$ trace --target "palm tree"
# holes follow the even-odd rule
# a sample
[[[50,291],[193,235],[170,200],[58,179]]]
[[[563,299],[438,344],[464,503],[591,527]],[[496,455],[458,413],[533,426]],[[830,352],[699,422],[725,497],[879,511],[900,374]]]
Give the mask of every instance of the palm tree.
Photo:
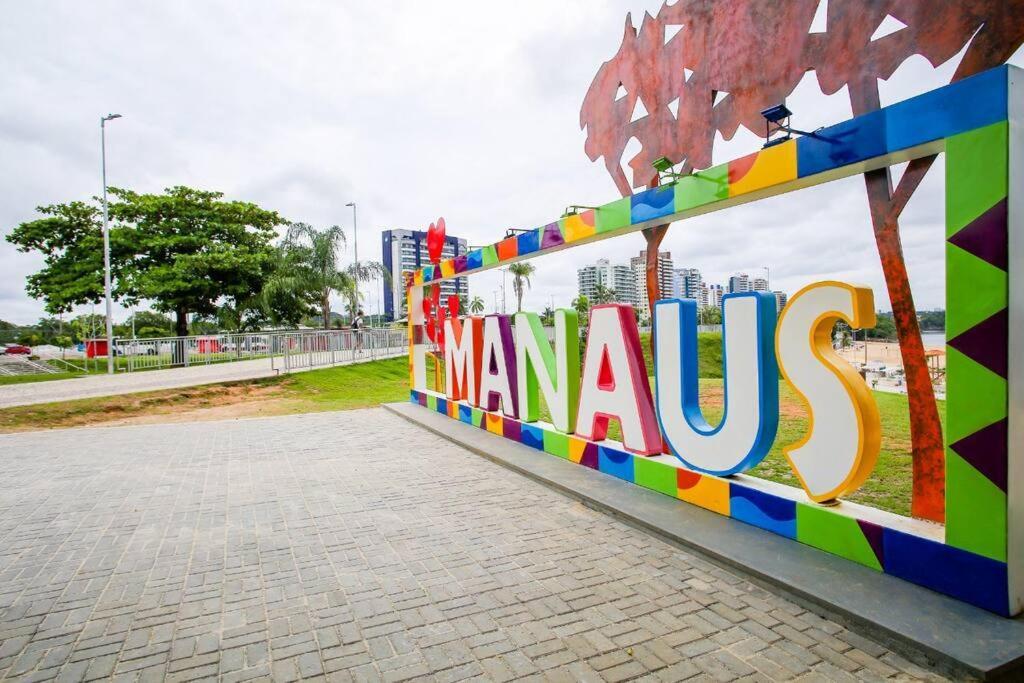
[[[353,276],[340,268],[339,251],[347,244],[343,229],[336,225],[320,231],[306,223],[292,223],[281,245],[281,263],[264,288],[263,295],[264,303],[290,295],[302,297],[303,293],[315,298],[320,310],[323,328],[328,330],[330,323],[330,296],[333,291],[345,297],[352,298],[356,288]]]
[[[517,299],[517,311],[522,312],[522,299],[525,291],[523,287],[531,288],[530,276],[537,270],[533,264],[524,261],[511,264],[509,270],[513,276],[513,286]]]
[[[384,280],[386,286],[390,287],[391,279],[391,273],[378,261],[360,261],[357,269],[354,263],[349,266],[345,272],[352,282],[352,288],[348,291],[347,308],[350,316],[354,317],[359,309],[359,300],[362,296],[358,291],[358,283],[373,281],[378,277]]]
[[[470,313],[478,315],[482,313],[485,309],[485,303],[482,297],[478,296],[474,296],[469,303],[468,308]]]
[[[599,283],[595,286],[594,297],[594,302],[597,304],[603,304],[615,302],[616,293],[614,289],[605,286]]]

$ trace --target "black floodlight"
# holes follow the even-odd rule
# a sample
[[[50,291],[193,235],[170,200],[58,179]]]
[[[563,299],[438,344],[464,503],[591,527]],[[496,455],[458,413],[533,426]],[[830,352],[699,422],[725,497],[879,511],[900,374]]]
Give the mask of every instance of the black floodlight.
[[[819,139],[830,142],[830,139],[819,134],[820,128],[816,131],[810,132],[793,128],[790,124],[790,118],[793,112],[783,103],[761,110],[761,114],[766,120],[766,141],[762,148],[773,146],[790,140],[794,133]],[[782,130],[786,135],[772,139],[772,134]]]
[[[784,119],[787,119],[792,116],[792,112],[788,109],[784,103],[782,103],[763,110],[761,114],[768,122],[777,124]]]

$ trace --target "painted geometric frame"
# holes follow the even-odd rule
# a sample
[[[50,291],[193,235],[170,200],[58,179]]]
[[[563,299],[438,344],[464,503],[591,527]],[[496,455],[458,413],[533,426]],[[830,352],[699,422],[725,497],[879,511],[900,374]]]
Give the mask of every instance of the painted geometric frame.
[[[1024,179],[1024,70],[1003,66],[825,129],[816,137],[801,137],[680,179],[678,183],[647,190],[525,232],[415,273],[409,288],[411,401],[450,417],[537,449],[773,532],[1009,617],[1024,611],[1024,224]],[[422,301],[424,284],[493,268],[507,263],[793,191],[940,152],[946,152],[946,309],[947,331],[946,516],[945,527],[847,502],[828,508],[812,503],[797,489],[744,475],[722,478],[688,471],[673,456],[635,457],[613,441],[592,442],[554,431],[549,424],[522,422],[451,400],[426,388]]]

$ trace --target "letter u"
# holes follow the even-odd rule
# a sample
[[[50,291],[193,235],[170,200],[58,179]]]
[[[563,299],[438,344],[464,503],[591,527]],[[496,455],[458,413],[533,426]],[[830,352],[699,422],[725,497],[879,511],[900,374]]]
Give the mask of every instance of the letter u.
[[[717,475],[729,475],[752,468],[767,455],[775,439],[778,423],[778,373],[774,350],[776,303],[773,295],[760,292],[728,294],[723,299],[724,414],[718,426],[712,427],[705,419],[699,405],[696,302],[690,299],[671,299],[657,302],[655,308],[655,349],[656,405],[660,426],[671,451],[690,469]]]

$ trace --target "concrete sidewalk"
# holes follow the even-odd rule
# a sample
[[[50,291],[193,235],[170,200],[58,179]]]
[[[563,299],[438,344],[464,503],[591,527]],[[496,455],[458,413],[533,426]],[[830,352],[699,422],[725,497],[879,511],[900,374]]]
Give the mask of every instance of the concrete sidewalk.
[[[817,681],[942,680],[893,652],[750,581],[460,448],[381,409],[217,422],[58,430],[0,436],[0,680],[117,681],[454,681],[472,678],[490,681]]]
[[[281,372],[282,362],[280,358],[276,359],[276,370],[268,358],[254,360],[117,374],[113,375],[92,375],[79,378],[0,386],[0,409],[18,406],[117,395],[275,376]],[[389,354],[376,353],[372,358],[367,353],[356,359],[355,363],[405,355],[407,350],[403,349]],[[292,368],[291,373],[333,366],[319,366],[312,368]],[[353,362],[346,360],[333,365],[347,365]]]

